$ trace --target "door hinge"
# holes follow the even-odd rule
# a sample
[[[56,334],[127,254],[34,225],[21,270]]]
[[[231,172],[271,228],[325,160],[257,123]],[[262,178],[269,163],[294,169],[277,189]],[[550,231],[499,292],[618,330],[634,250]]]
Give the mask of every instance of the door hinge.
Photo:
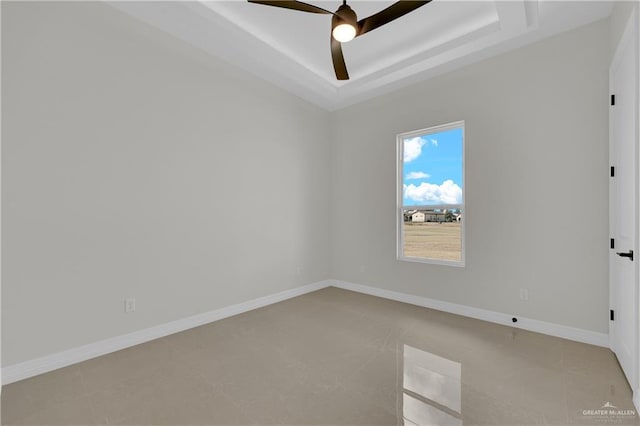
[[[615,168],[614,166],[610,166],[610,177],[614,177],[615,175]]]
[[[610,238],[610,248],[613,249],[615,248],[615,240],[614,238]]]
[[[610,105],[613,106],[615,105],[615,94],[611,94],[610,101]]]
[[[614,310],[611,309],[610,312],[610,320],[613,321],[614,321]]]

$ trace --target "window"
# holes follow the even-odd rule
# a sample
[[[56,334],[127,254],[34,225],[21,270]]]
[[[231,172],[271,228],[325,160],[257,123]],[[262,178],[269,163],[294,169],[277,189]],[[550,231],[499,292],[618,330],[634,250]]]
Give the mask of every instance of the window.
[[[397,135],[398,169],[398,241],[397,248],[398,259],[419,262],[464,266],[464,127],[463,121]]]

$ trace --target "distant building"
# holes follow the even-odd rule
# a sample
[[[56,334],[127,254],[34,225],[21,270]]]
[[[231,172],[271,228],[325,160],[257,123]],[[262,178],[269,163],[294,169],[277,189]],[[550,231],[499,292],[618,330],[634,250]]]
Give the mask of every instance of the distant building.
[[[404,210],[403,214],[405,222],[421,223],[428,222],[436,222],[440,223],[449,221],[460,222],[462,219],[462,214],[458,212],[459,213],[452,213],[447,217],[448,214],[446,209],[444,210]]]
[[[446,211],[441,211],[429,210],[424,212],[425,214],[425,220],[428,222],[444,222],[445,220]]]
[[[411,215],[411,222],[425,222],[425,215],[423,212],[417,211]]]
[[[411,216],[419,210],[413,209],[415,210],[405,210],[403,211],[404,221],[406,222],[410,222],[411,220]]]

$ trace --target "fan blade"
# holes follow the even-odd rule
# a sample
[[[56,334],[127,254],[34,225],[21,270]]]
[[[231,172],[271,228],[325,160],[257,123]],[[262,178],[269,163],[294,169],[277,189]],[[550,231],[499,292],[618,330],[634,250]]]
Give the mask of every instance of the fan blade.
[[[385,9],[375,14],[358,21],[358,32],[357,36],[360,36],[392,21],[426,4],[432,0],[427,0],[425,1],[398,1]]]
[[[337,80],[348,80],[349,76],[346,67],[343,54],[342,52],[341,43],[336,40],[331,35],[331,51],[334,69],[336,76]]]
[[[333,12],[328,11],[319,7],[313,5],[298,1],[271,0],[271,1],[252,0],[248,0],[249,3],[253,3],[284,8],[287,9],[296,10],[306,12],[321,14],[329,14],[333,15]]]

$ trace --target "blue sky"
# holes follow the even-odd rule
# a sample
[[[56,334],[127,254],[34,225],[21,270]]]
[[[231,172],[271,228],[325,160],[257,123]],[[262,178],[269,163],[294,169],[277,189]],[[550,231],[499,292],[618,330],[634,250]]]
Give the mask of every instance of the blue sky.
[[[405,138],[403,142],[403,202],[404,206],[411,205],[462,204],[462,160],[463,156],[462,143],[463,128],[456,128],[436,133],[421,136]]]

